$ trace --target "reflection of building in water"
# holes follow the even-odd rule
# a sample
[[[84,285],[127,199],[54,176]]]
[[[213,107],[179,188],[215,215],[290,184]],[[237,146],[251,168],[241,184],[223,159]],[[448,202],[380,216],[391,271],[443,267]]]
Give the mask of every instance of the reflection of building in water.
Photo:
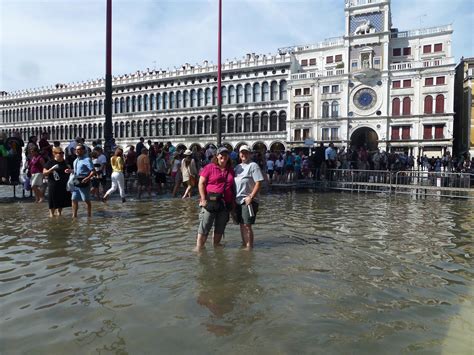
[[[229,260],[226,252],[222,249],[215,249],[214,255],[209,255],[204,249],[199,258],[199,265],[200,269],[197,277],[199,293],[197,303],[208,308],[210,312],[209,317],[203,324],[209,332],[213,333],[218,336],[229,335],[234,331],[234,328],[243,325],[248,325],[255,318],[255,314],[251,314],[249,307],[258,300],[257,296],[259,288],[257,282],[257,274],[252,270],[253,254],[243,250],[237,254],[233,261]]]
[[[391,26],[391,0],[346,0],[345,5],[345,35],[314,44],[280,48],[278,54],[262,55],[248,54],[242,59],[230,60],[223,64],[223,114],[222,118],[223,142],[231,149],[246,143],[259,150],[304,146],[305,142],[334,142],[338,145],[363,145],[396,151],[407,150],[414,155],[422,154],[437,155],[452,147],[453,131],[453,103],[454,59],[451,52],[452,25],[406,31],[399,31]],[[206,61],[201,65],[186,64],[174,70],[147,71],[117,76],[113,80],[113,133],[119,144],[136,143],[138,137],[143,136],[153,140],[170,141],[181,148],[205,147],[216,140],[217,66]],[[89,140],[103,137],[104,108],[104,81],[100,79],[81,83],[58,84],[54,87],[4,94],[0,99],[2,130],[19,129],[25,139],[43,129],[50,131],[52,140],[68,141],[79,135]]]

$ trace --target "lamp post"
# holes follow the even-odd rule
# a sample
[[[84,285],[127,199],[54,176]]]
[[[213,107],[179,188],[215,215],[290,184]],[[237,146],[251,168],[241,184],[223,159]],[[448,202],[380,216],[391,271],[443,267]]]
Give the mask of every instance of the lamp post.
[[[104,148],[106,156],[110,157],[112,153],[112,141],[113,137],[112,126],[112,57],[112,0],[107,0],[106,17],[106,64],[105,87],[105,101],[104,106],[105,116],[104,133],[105,143]]]
[[[217,147],[221,146],[222,141],[221,130],[222,102],[221,89],[221,83],[222,79],[221,70],[221,42],[222,20],[222,0],[219,0],[218,19],[218,84],[217,89],[218,93],[217,112],[217,121],[216,119],[217,127],[216,126],[217,134]]]

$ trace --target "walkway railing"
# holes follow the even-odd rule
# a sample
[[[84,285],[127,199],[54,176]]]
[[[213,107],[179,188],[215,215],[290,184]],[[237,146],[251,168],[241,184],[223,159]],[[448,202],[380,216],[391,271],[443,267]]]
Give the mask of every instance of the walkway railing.
[[[474,174],[464,173],[433,172],[423,171],[399,171],[353,170],[346,170],[338,169],[336,170],[328,170],[327,175],[327,186],[329,189],[355,192],[371,192],[403,194],[457,198],[474,198]]]

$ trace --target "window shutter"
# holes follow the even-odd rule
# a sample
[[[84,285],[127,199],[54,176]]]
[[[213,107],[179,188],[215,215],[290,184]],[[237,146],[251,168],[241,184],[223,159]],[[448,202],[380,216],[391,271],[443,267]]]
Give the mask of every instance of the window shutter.
[[[303,59],[301,62],[302,67],[303,66],[307,66],[308,64],[308,60],[307,59]]]
[[[401,48],[393,48],[393,56],[401,56]]]
[[[393,88],[399,88],[401,87],[401,83],[398,79],[397,81],[393,81]]]
[[[315,66],[316,64],[316,58],[311,58],[309,63],[310,63],[311,66]]]
[[[434,47],[434,52],[439,52],[443,51],[443,44],[441,43],[437,43],[439,44],[435,44]]]
[[[403,126],[402,129],[402,139],[407,140],[405,139],[410,139],[410,126]]]
[[[391,128],[391,139],[394,140],[399,140],[399,127],[397,126]]]
[[[436,97],[436,113],[444,113],[444,95],[441,94]]]
[[[405,88],[413,86],[411,84],[411,79],[406,79],[408,80],[403,80],[403,87]]]
[[[424,54],[428,53],[431,53],[431,45],[424,45],[423,48],[423,52]]]
[[[426,96],[424,100],[424,113],[427,114],[432,114],[433,110],[433,100],[432,96]]]
[[[435,139],[443,139],[444,137],[443,133],[444,127],[444,125],[436,125],[435,128]]]
[[[444,85],[445,83],[445,77],[443,76],[439,77],[437,77],[436,80],[436,85]]]
[[[336,55],[335,58],[335,62],[342,62],[342,54],[338,54],[340,55]]]
[[[403,100],[403,115],[410,115],[411,113],[411,99],[409,97],[405,97]]]
[[[333,56],[327,56],[326,59],[326,63],[328,64],[333,63]]]
[[[425,86],[432,86],[433,84],[433,78],[425,78]]]
[[[432,126],[430,125],[424,125],[424,131],[423,138],[426,139],[432,139]]]
[[[406,47],[404,48],[403,49],[403,54],[404,56],[408,56],[411,55],[411,47]]]
[[[399,116],[400,114],[400,99],[398,98],[394,98],[392,101],[392,115],[395,116]]]

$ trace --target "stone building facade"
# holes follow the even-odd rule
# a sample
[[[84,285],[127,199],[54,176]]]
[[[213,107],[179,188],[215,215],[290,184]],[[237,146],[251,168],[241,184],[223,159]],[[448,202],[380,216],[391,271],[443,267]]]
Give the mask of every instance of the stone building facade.
[[[345,34],[316,44],[280,48],[277,54],[262,55],[248,54],[242,59],[223,63],[223,92],[222,141],[232,149],[244,143],[256,149],[278,151],[331,141],[340,146],[367,146],[372,149],[401,150],[414,154],[440,155],[453,147],[453,96],[455,64],[451,52],[451,25],[402,32],[392,27],[390,0],[345,0]],[[203,148],[216,141],[217,66],[207,62],[194,66],[187,64],[173,71],[149,71],[113,77],[113,133],[118,145],[134,144],[140,136],[156,141],[170,141],[175,145],[190,148],[196,145]],[[88,140],[103,138],[105,82],[101,79],[82,83],[58,84],[54,87],[0,94],[1,129],[8,132],[19,130],[24,139],[45,130],[50,132],[51,139],[66,142],[79,135]]]

